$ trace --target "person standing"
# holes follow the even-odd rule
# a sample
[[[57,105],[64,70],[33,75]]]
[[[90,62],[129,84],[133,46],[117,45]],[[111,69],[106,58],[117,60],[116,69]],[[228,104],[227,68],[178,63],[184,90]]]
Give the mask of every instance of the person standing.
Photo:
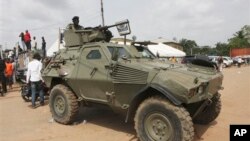
[[[0,56],[0,78],[2,85],[2,89],[3,93],[6,93],[7,92],[6,81],[5,72],[6,66],[4,61]]]
[[[42,38],[42,44],[43,58],[47,57],[46,56],[46,42],[43,36]]]
[[[219,71],[222,72],[223,63],[223,59],[221,55],[218,59],[218,61]]]
[[[27,85],[30,81],[31,85],[32,99],[32,108],[36,108],[35,100],[36,98],[36,92],[39,92],[40,101],[40,105],[43,106],[44,104],[44,92],[42,88],[42,83],[44,82],[41,75],[42,65],[41,61],[40,63],[41,57],[38,52],[33,55],[33,59],[30,63],[29,61],[28,67],[26,79],[26,81]]]
[[[27,50],[29,50],[30,52],[31,48],[31,37],[29,32],[28,31],[27,29],[24,35],[24,41],[27,48]]]
[[[24,37],[24,33],[22,31],[19,36],[21,38],[21,42],[23,50],[24,50],[25,52],[26,48]]]
[[[16,60],[14,59],[11,60],[12,66],[12,80],[14,81],[12,81],[15,85],[16,81]]]
[[[17,47],[14,47],[13,49],[14,57],[13,57],[15,61],[18,57],[18,52]],[[20,44],[16,45],[19,46],[19,45]]]
[[[6,56],[10,59],[12,59],[14,56],[14,54],[13,50],[11,50],[8,52],[8,56]]]
[[[8,58],[6,62],[5,77],[6,75],[7,82],[9,86],[10,89],[12,89],[13,79],[12,81],[13,70],[13,66],[9,58]]]
[[[32,51],[36,51],[37,49],[37,44],[36,37],[34,36],[32,41],[31,42],[31,47],[32,45],[31,49]]]
[[[173,63],[177,63],[177,61],[175,57],[174,56],[170,58],[169,61],[171,61]]]

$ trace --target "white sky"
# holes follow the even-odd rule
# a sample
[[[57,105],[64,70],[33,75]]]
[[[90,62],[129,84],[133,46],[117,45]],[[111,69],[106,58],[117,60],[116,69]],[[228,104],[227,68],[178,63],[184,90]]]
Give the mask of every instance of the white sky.
[[[184,38],[197,41],[195,42],[201,46],[208,45],[213,46],[218,42],[227,42],[227,39],[231,38],[235,32],[239,31],[244,25],[250,25],[250,0],[103,0],[104,6],[105,25],[113,24],[118,21],[126,19],[130,20],[130,25],[132,32],[127,38],[131,38],[134,34],[139,41],[155,39],[161,37],[172,40],[174,37],[178,40]],[[100,0],[0,0],[0,43],[5,48],[12,48],[16,42],[20,41],[19,34],[27,29],[29,30],[32,36],[36,36],[40,47],[41,45],[41,37],[44,36],[48,47],[58,38],[58,31],[59,27],[64,28],[67,24],[71,22],[72,17],[76,15],[80,17],[80,24],[86,27],[101,25],[101,19]],[[113,29],[113,34],[118,37],[117,29]]]

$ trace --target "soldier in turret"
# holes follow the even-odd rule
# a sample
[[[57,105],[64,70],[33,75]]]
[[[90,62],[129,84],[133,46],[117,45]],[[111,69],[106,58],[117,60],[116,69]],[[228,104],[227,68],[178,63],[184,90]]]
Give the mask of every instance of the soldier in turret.
[[[80,25],[79,24],[79,17],[78,16],[74,16],[72,19],[73,25],[73,29],[78,30],[84,29],[84,27]]]

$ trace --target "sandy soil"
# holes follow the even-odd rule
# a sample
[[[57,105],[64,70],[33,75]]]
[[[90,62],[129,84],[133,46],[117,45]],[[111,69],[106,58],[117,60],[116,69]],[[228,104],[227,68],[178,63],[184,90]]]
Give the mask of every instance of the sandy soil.
[[[29,108],[30,103],[24,102],[20,96],[19,92],[20,88],[17,86],[5,96],[0,98],[0,141],[119,141],[137,141],[136,134],[132,124],[128,124],[124,123],[124,118],[107,109],[97,109],[95,108],[81,109],[78,120],[72,125],[62,125],[54,122],[51,116],[48,105],[34,109]],[[223,85],[225,89],[221,91],[222,97],[222,111],[218,118],[210,124],[205,126],[199,125],[195,125],[195,141],[213,141],[217,140],[224,141],[229,141],[229,124],[250,124],[250,66],[238,68],[234,67],[223,69],[224,79]]]

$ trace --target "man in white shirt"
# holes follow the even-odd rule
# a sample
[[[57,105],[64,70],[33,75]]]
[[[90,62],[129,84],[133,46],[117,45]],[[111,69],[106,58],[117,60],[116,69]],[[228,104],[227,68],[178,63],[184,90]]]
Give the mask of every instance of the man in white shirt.
[[[36,99],[36,95],[37,91],[39,93],[40,101],[40,105],[43,106],[44,104],[44,92],[42,87],[43,79],[41,76],[42,64],[40,61],[41,57],[38,53],[36,53],[33,55],[33,59],[30,63],[29,61],[28,67],[26,79],[27,85],[30,81],[31,85],[32,99],[32,108],[36,108],[35,99]]]
[[[33,51],[37,50],[37,44],[36,37],[34,36],[32,41],[31,42],[31,46],[32,46],[31,50]]]

